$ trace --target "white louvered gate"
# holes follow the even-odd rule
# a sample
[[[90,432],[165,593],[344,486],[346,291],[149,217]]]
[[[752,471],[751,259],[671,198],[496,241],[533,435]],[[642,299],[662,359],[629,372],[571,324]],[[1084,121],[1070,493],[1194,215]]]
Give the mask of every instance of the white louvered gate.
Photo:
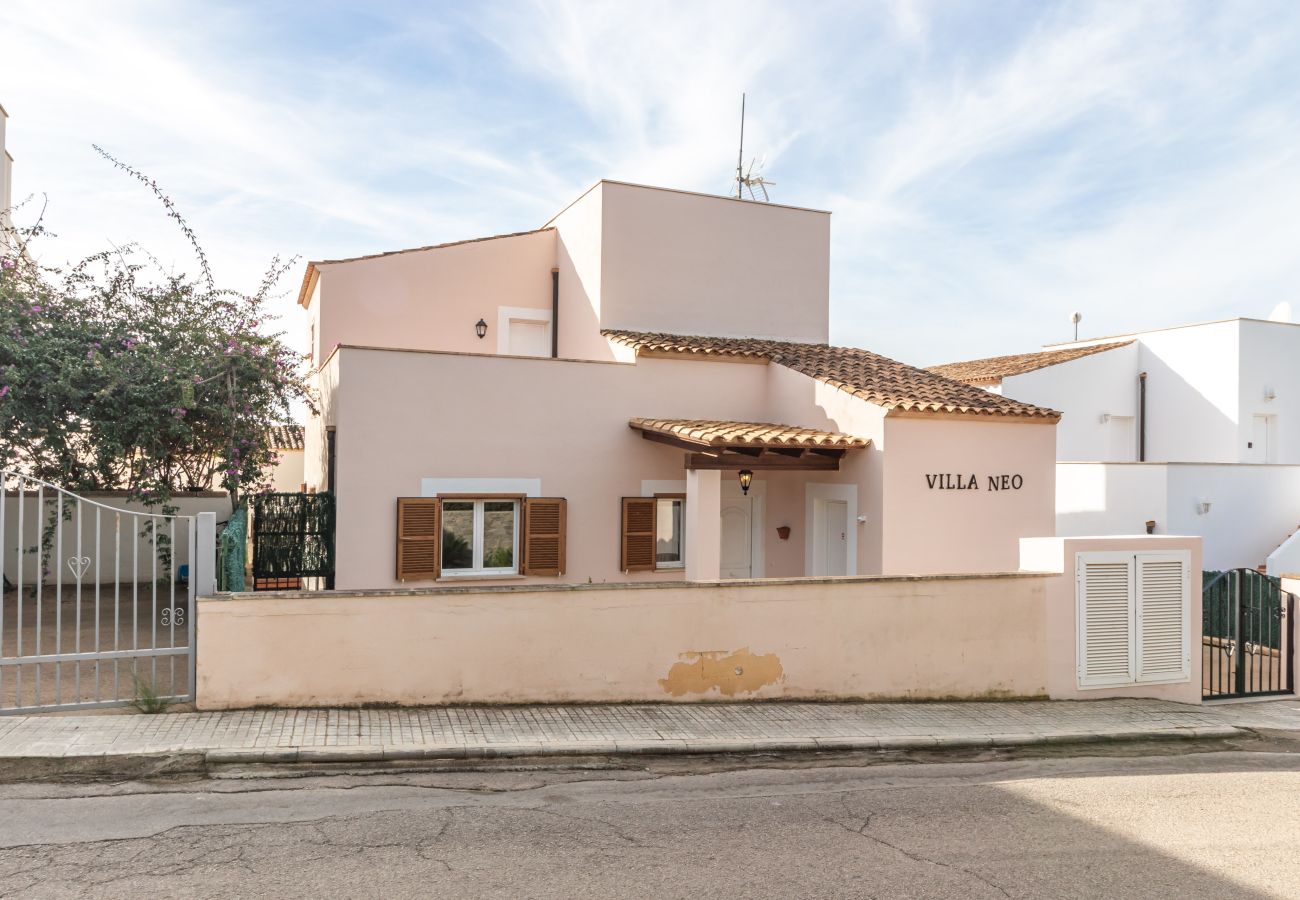
[[[144,692],[167,701],[193,700],[194,678],[195,596],[215,591],[215,515],[171,516],[109,506],[21,474],[0,471],[0,714],[129,705]]]
[[[1077,555],[1078,687],[1089,688],[1184,681],[1190,679],[1190,554],[1185,551],[1170,553],[1094,552]]]

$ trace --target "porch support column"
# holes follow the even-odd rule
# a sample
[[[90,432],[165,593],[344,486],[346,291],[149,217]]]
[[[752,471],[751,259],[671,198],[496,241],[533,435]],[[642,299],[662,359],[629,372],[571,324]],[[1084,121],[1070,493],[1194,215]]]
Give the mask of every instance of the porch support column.
[[[688,469],[686,473],[685,534],[686,541],[685,576],[687,581],[714,581],[720,579],[720,552],[721,530],[720,510],[721,496],[721,471]]]

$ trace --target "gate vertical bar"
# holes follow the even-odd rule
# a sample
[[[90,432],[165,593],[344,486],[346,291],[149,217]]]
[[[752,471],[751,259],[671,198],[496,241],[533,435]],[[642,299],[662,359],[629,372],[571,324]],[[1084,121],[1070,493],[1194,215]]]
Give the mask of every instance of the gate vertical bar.
[[[168,619],[169,627],[169,648],[175,648],[175,618],[177,610],[176,603],[177,551],[175,540],[175,518],[170,518],[169,523],[169,536],[168,541],[170,562],[169,607]],[[177,695],[176,687],[175,656],[170,654],[168,658],[169,682],[168,694]]]
[[[80,654],[81,650],[81,601],[84,569],[82,567],[83,554],[82,541],[83,515],[83,501],[78,497],[76,505],[76,549],[77,567],[74,599],[75,609],[74,620],[76,632],[74,640],[75,653]],[[81,662],[78,657],[74,665],[75,703],[80,703],[82,696],[81,673]]]
[[[0,657],[4,656],[4,564],[5,552],[4,539],[5,511],[8,507],[9,473],[0,469]],[[0,709],[4,709],[4,666],[0,666]]]
[[[57,501],[57,513],[58,525],[55,535],[56,557],[60,561],[56,566],[56,617],[55,631],[56,645],[56,655],[61,654],[61,639],[62,607],[61,600],[62,586],[61,582],[63,537],[63,495],[60,491]],[[55,666],[56,694],[56,703],[62,703],[61,677],[62,665],[61,661],[56,661]]]
[[[1242,631],[1243,614],[1242,597],[1242,576],[1239,569],[1234,574],[1234,585],[1235,613],[1232,617],[1235,627],[1236,668],[1234,682],[1234,692],[1239,695],[1244,693],[1244,687],[1245,649]]]
[[[151,623],[151,636],[150,649],[157,648],[157,632],[158,610],[157,606],[158,582],[158,540],[157,517],[150,514],[150,532],[152,548]],[[153,654],[150,658],[151,664],[151,690],[157,693],[157,656]]]
[[[17,546],[16,561],[17,565],[16,580],[16,657],[22,658],[23,618],[23,580],[25,556],[24,551],[25,534],[24,525],[24,518],[26,495],[24,476],[18,475],[18,499]],[[19,708],[22,704],[22,688],[23,672],[21,664],[15,666],[15,706]]]
[[[101,628],[100,599],[102,577],[101,566],[101,537],[100,532],[102,521],[100,507],[95,506],[95,528],[94,595],[95,606],[94,613],[94,638],[93,645],[96,656],[94,663],[95,695],[96,702],[101,701],[101,663],[98,657],[100,650],[100,632]]]
[[[64,575],[60,561],[64,555],[64,497],[60,493],[55,506],[55,654],[60,653],[60,644],[64,619]],[[36,522],[39,528],[36,555],[36,656],[45,652],[44,644],[40,638],[40,621],[42,614],[45,574],[45,535],[45,499],[43,487],[36,489]],[[61,663],[55,662],[55,700],[61,703],[64,696],[64,668]],[[36,706],[40,706],[40,662],[36,666]]]
[[[1286,604],[1285,608],[1288,630],[1288,639],[1287,644],[1288,650],[1286,660],[1287,669],[1286,678],[1286,691],[1294,693],[1295,687],[1295,639],[1297,632],[1295,624],[1295,609],[1294,596],[1288,593],[1286,597]]]
[[[119,511],[114,514],[115,526],[114,549],[114,622],[113,651],[120,651],[120,579],[121,557],[121,515]],[[119,659],[116,655],[113,659],[113,671],[114,699],[120,699],[120,678]]]

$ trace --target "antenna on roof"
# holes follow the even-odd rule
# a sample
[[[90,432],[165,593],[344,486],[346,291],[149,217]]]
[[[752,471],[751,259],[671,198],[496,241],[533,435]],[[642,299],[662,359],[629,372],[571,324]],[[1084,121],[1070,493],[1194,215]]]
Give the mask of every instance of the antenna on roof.
[[[1078,341],[1078,327],[1083,315],[1077,311],[1071,313],[1070,320],[1074,327],[1074,340]]]
[[[742,92],[742,103],[740,127],[740,141],[735,179],[737,186],[736,199],[745,199],[744,192],[748,191],[749,199],[753,201],[759,201],[761,192],[761,202],[771,202],[766,186],[776,184],[764,179],[761,172],[766,159],[757,161],[760,172],[754,175],[755,160],[751,159],[748,171],[744,170],[743,155],[743,145],[746,95]]]

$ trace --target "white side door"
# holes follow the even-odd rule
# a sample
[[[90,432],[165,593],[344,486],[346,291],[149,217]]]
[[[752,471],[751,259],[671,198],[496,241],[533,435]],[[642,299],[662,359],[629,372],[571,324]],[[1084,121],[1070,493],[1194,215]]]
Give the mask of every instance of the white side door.
[[[740,498],[723,498],[721,505],[721,542],[720,565],[722,578],[753,578],[752,518],[753,514],[753,497],[745,496]]]
[[[1256,463],[1270,463],[1270,417],[1266,415],[1254,415],[1252,421],[1252,437],[1248,455],[1249,461]]]
[[[847,543],[848,519],[847,502],[842,500],[826,500],[823,506],[824,519],[822,531],[824,560],[822,574],[830,576],[848,575],[847,562]]]

